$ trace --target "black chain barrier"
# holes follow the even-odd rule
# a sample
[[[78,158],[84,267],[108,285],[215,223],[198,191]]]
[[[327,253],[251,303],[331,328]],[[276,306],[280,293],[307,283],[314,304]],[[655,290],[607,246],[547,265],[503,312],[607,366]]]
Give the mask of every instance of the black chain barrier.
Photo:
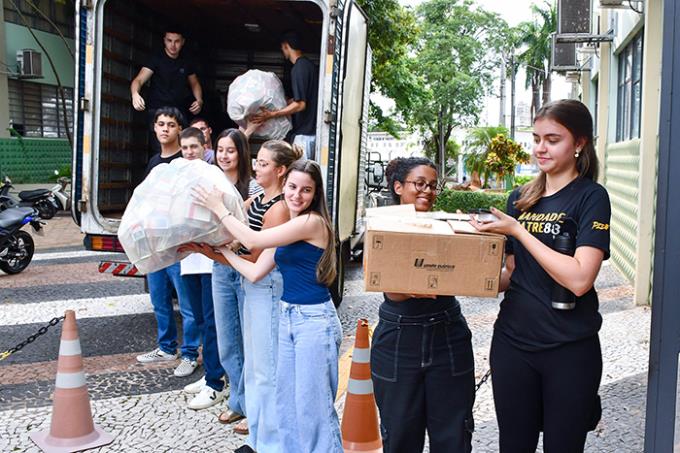
[[[489,369],[475,386],[475,394],[479,389],[479,388],[485,384],[491,376],[491,369]]]
[[[0,353],[0,361],[4,360],[13,354],[19,351],[29,344],[33,343],[37,338],[43,335],[47,332],[49,328],[55,326],[60,322],[65,319],[65,315],[60,317],[56,317],[49,321],[49,323],[38,330],[37,333],[30,336],[25,340],[14,347]]]

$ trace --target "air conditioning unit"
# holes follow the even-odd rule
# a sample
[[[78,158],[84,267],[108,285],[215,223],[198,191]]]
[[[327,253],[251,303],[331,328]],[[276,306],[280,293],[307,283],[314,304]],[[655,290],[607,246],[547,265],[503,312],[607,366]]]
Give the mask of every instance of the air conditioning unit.
[[[557,35],[570,34],[591,34],[591,20],[592,16],[591,9],[591,0],[558,0],[557,5]]]
[[[641,4],[644,3],[643,0],[630,0],[632,1],[624,0],[600,0],[599,3],[601,9],[624,9],[628,8],[635,9],[631,5],[631,3]]]
[[[581,70],[576,51],[576,43],[572,42],[558,42],[554,33],[551,40],[551,63],[550,67],[551,71],[563,72],[566,71],[579,71]]]
[[[23,50],[18,50],[16,56],[20,78],[43,78],[42,67],[41,53],[33,49],[21,49]]]

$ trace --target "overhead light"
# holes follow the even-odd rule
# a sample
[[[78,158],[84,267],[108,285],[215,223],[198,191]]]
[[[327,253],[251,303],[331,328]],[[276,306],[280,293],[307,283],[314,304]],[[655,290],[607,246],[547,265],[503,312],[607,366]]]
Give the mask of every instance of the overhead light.
[[[245,23],[244,26],[248,31],[253,32],[260,32],[261,30],[261,28],[259,24],[249,23]]]

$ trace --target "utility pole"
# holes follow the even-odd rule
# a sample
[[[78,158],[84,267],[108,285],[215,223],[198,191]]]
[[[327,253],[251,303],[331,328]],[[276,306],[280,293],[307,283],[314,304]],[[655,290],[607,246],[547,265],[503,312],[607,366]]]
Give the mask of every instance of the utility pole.
[[[500,86],[500,104],[499,125],[506,126],[506,112],[505,114],[506,106],[506,78],[507,70],[506,57],[504,52],[501,56],[501,63]]]
[[[510,137],[513,141],[515,138],[516,127],[515,122],[515,113],[516,109],[515,105],[516,99],[516,72],[514,51],[510,55],[511,73],[511,103],[510,110],[511,108],[510,117],[511,115],[510,124]]]

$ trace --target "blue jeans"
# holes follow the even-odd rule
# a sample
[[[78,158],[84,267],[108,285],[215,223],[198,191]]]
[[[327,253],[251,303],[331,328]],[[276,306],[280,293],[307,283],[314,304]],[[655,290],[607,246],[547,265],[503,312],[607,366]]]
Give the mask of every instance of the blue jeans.
[[[241,275],[230,266],[214,262],[212,277],[212,288],[219,360],[228,378],[230,388],[228,405],[231,410],[246,416],[244,383],[243,378],[243,366],[244,360],[242,331],[244,295],[241,283]]]
[[[282,276],[278,270],[274,269],[266,276],[254,284],[243,278],[243,288],[245,293],[244,314],[244,349],[245,357],[244,370],[249,431],[249,444],[254,450],[268,453],[283,452],[278,432],[278,420],[276,408],[276,369],[278,349],[279,315],[279,303],[283,290]]]
[[[279,348],[276,385],[276,400],[279,423],[278,427],[281,445],[285,445],[286,451],[312,453],[343,453],[338,417],[334,405],[338,382],[338,357],[340,344],[342,337],[342,329],[332,301],[311,305],[291,304],[281,301],[279,332]]]
[[[172,292],[173,286],[177,294],[180,312],[182,317],[183,343],[180,349],[181,356],[193,360],[197,360],[200,341],[200,327],[201,317],[196,321],[190,298],[180,275],[180,263],[178,262],[166,268],[148,274],[147,279],[150,296],[157,322],[157,329],[158,347],[164,352],[170,354],[176,353],[177,345],[177,333],[172,302]]]
[[[205,374],[206,384],[213,389],[220,392],[224,387],[224,383],[221,378],[225,374],[220,362],[217,343],[216,325],[213,306],[212,287],[211,283],[212,275],[207,274],[189,274],[181,277],[187,290],[188,295],[192,301],[192,307],[200,307],[200,313],[203,321],[201,330],[203,345],[202,355]]]

